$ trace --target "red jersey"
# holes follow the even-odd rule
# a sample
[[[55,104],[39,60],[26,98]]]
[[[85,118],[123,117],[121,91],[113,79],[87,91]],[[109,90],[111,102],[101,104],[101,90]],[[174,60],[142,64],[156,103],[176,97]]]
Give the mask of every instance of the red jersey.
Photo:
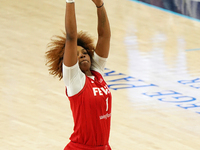
[[[66,146],[65,150],[69,149],[72,150],[71,146],[77,143],[77,147],[81,147],[80,150],[93,149],[105,150],[106,149],[111,150],[111,149],[108,143],[109,139],[110,130],[111,114],[111,101],[112,99],[111,94],[106,83],[100,73],[99,73],[95,71],[91,71],[94,76],[94,80],[86,76],[86,79],[85,84],[82,90],[77,94],[67,98],[69,98],[74,121],[74,131],[70,138],[71,142]],[[78,148],[75,149],[78,150]]]

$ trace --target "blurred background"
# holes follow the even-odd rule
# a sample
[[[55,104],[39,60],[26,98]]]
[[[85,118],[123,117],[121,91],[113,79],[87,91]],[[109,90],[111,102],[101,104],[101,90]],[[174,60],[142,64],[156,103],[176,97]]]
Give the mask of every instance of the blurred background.
[[[145,3],[162,8],[168,10],[185,15],[191,17],[198,19],[200,19],[200,4],[199,0],[134,0],[137,1],[143,2]]]

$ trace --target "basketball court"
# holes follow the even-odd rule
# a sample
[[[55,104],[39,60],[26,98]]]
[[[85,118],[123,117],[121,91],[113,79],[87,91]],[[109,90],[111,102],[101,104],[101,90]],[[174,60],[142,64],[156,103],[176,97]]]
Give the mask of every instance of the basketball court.
[[[173,13],[128,0],[105,0],[105,5],[110,22],[112,33],[111,46],[109,58],[105,70],[105,79],[111,90],[113,98],[112,109],[112,120],[110,140],[110,144],[113,150],[199,150],[200,146],[200,27],[200,21]],[[61,35],[64,30],[65,0],[55,0],[42,1],[38,0],[31,1],[19,0],[12,1],[1,0],[0,11],[0,117],[0,149],[5,150],[63,150],[66,145],[73,130],[73,121],[68,99],[65,95],[65,89],[63,80],[60,81],[49,74],[46,66],[45,53],[47,50],[47,45],[53,35]],[[76,14],[78,30],[88,31],[96,40],[97,34],[97,25],[96,8],[91,0],[76,0]]]

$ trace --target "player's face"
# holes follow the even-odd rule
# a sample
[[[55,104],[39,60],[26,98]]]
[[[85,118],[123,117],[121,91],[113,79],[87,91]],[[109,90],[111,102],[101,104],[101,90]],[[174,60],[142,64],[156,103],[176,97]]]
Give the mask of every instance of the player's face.
[[[80,69],[84,72],[90,69],[91,65],[91,61],[90,57],[88,53],[83,47],[79,46],[77,46],[77,55]]]

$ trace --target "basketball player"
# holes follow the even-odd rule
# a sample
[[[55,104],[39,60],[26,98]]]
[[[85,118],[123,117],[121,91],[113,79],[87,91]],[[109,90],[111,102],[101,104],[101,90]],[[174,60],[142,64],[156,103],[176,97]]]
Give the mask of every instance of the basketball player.
[[[65,21],[66,37],[57,36],[57,39],[51,41],[49,46],[50,50],[46,52],[46,55],[50,69],[50,73],[63,79],[66,87],[66,94],[69,99],[74,121],[74,131],[70,137],[70,141],[67,145],[64,150],[110,150],[109,141],[111,115],[111,94],[105,81],[102,76],[109,52],[111,32],[109,23],[103,0],[92,0],[97,9],[98,25],[98,38],[96,46],[93,45],[93,40],[84,32],[77,32],[75,9],[75,4],[74,0],[66,0],[66,10]]]

